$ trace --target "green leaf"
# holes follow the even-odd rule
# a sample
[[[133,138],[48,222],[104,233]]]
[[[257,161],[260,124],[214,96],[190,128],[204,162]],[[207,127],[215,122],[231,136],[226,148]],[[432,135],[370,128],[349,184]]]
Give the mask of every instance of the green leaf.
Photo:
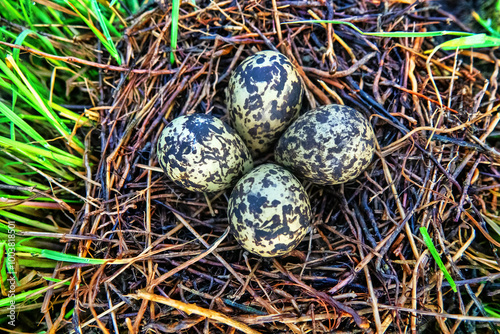
[[[446,279],[449,283],[451,287],[454,292],[457,292],[456,284],[447,270],[438,253],[434,245],[433,244],[431,239],[426,228],[424,227],[420,227],[420,231],[423,237],[425,243],[434,259],[443,273]]]

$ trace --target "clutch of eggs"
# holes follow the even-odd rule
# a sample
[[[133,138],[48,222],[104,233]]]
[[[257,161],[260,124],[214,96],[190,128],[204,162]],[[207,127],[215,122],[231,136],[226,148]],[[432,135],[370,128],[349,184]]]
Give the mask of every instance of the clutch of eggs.
[[[301,107],[301,103],[304,90],[298,73],[291,62],[281,53],[273,51],[261,51],[247,58],[232,72],[226,92],[226,103],[230,122],[249,148],[253,156],[265,153],[271,148],[290,124],[298,115]]]
[[[257,167],[242,177],[235,186],[230,196],[228,206],[228,215],[232,233],[240,245],[249,252],[264,257],[272,257],[284,255],[294,249],[302,240],[306,234],[312,217],[310,204],[308,195],[296,177],[284,168],[275,164],[268,163]]]
[[[242,175],[253,168],[253,161],[249,151],[240,137],[226,124],[214,116],[202,114],[192,114],[190,115],[177,117],[165,127],[160,136],[157,148],[158,161],[163,170],[174,183],[190,191],[203,192],[214,192],[229,188],[235,184]]]

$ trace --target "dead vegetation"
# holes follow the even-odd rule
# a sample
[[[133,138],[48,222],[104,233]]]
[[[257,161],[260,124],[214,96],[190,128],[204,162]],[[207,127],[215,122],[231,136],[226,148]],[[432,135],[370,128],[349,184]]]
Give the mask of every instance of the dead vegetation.
[[[86,136],[86,201],[69,235],[94,237],[89,240],[68,239],[66,252],[101,259],[120,259],[119,263],[103,265],[60,265],[53,277],[70,279],[71,284],[46,294],[42,310],[51,333],[73,330],[77,333],[103,332],[164,333],[233,333],[239,329],[249,333],[320,333],[324,332],[433,333],[496,332],[496,322],[484,308],[496,308],[500,267],[498,230],[499,154],[494,147],[498,133],[498,60],[493,49],[438,51],[430,58],[427,52],[443,41],[438,38],[386,38],[362,36],[346,25],[318,24],[282,24],[286,22],[314,18],[345,20],[368,32],[451,30],[465,28],[449,14],[425,2],[393,1],[269,1],[219,1],[182,4],[175,64],[169,64],[170,18],[169,5],[148,7],[130,21],[123,40],[118,46],[124,60],[121,71],[110,67],[105,56],[98,57],[100,79],[91,93],[100,114],[99,125]],[[274,259],[262,259],[245,253],[227,231],[227,192],[205,195],[187,192],[175,186],[158,170],[155,151],[158,134],[171,119],[186,113],[211,113],[225,119],[224,92],[230,72],[244,57],[264,49],[277,49],[289,57],[296,65],[308,90],[303,112],[320,105],[339,102],[356,108],[370,118],[380,145],[369,169],[353,183],[323,188],[305,183],[314,210],[313,228],[298,248],[287,256]],[[419,227],[426,227],[459,291],[454,293],[422,239]],[[76,308],[70,323],[62,317],[71,306]],[[268,155],[257,162],[273,161]]]

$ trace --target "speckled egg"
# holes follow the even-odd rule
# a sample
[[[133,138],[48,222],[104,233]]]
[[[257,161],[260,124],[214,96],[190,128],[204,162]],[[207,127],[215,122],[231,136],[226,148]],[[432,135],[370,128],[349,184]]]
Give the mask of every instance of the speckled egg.
[[[305,236],[311,219],[311,211],[309,198],[301,184],[295,176],[281,166],[269,163],[257,167],[240,179],[231,193],[228,206],[228,213],[231,229],[235,238],[242,247],[252,253],[265,257],[272,257],[284,255],[295,248]]]
[[[299,115],[303,93],[303,87],[298,73],[291,62],[281,53],[273,51],[262,51],[246,59],[232,72],[226,92],[226,102],[230,123],[247,145],[254,156],[267,152],[291,123]]]
[[[287,130],[279,140],[275,150],[275,158],[277,162],[289,169],[297,176],[320,185],[331,185],[343,183],[353,180],[370,164],[375,148],[375,137],[372,127],[364,116],[354,109],[346,106],[333,104],[314,109],[299,117]]]
[[[236,183],[241,176],[253,168],[253,161],[249,151],[239,136],[226,124],[214,116],[202,114],[192,114],[187,116],[181,116],[176,118],[163,129],[158,142],[157,152],[159,164],[172,181],[187,190],[201,192],[213,192],[229,188]]]

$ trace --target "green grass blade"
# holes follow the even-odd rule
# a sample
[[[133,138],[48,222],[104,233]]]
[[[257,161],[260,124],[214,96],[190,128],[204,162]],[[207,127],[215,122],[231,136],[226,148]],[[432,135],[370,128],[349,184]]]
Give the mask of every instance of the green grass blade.
[[[10,137],[12,140],[16,140],[16,135],[15,137],[16,131],[14,123],[11,122],[10,127],[10,133],[11,137]]]
[[[127,3],[129,7],[129,9],[132,13],[136,13],[140,8],[140,5],[139,0],[127,0]]]
[[[75,308],[73,308],[69,310],[64,316],[65,319],[68,319],[74,314]]]
[[[11,175],[5,175],[0,173],[0,182],[2,182],[8,185],[18,186],[22,186],[35,187],[39,190],[45,191],[50,189],[50,187],[28,180],[25,179],[17,178]],[[5,197],[7,195],[1,195]],[[9,195],[12,196],[14,195]]]
[[[328,23],[346,25],[350,27],[362,35],[380,37],[430,37],[450,35],[457,36],[470,36],[475,34],[465,32],[453,31],[446,31],[424,32],[406,32],[402,31],[392,32],[364,32],[350,22],[341,21],[337,20],[300,20],[302,21],[282,22],[282,24],[294,24],[301,23],[305,24],[310,23]]]
[[[45,280],[53,282],[62,282],[62,280],[60,279],[58,279],[50,277],[44,276],[46,277],[43,277]],[[67,285],[71,285],[71,282],[65,282],[61,284]]]
[[[29,29],[26,29],[18,35],[14,43],[14,44],[18,45],[22,45],[25,39],[28,35],[32,34],[36,35],[43,44],[48,52],[52,54],[57,54],[56,50],[55,49],[47,38],[44,36],[39,35],[38,33]],[[13,57],[16,62],[18,61],[19,57],[20,49],[14,49],[13,52]],[[57,64],[55,65],[60,65],[60,61],[57,61],[53,63]]]
[[[20,186],[21,184],[14,178],[13,180],[10,176],[8,177],[4,175],[0,174],[0,182],[2,182],[6,184],[16,186]]]
[[[438,46],[444,50],[450,50],[470,48],[478,48],[493,47],[500,46],[500,38],[486,35],[487,34],[478,34],[470,36],[462,37],[450,40],[441,44]]]
[[[0,196],[10,199],[15,200],[29,200],[32,196],[20,195],[4,194]],[[37,196],[36,201],[41,202],[46,202],[57,203],[55,200],[49,197],[38,197]],[[60,199],[63,201],[68,204],[72,203],[75,204],[80,204],[83,202],[79,200],[65,199]],[[38,190],[42,190],[41,189],[37,187]]]
[[[15,151],[20,154],[18,155],[23,155],[32,160],[33,162],[28,164],[41,170],[46,170],[51,172],[58,176],[71,181],[75,179],[74,175],[67,173],[65,169],[61,169],[59,166],[55,166],[53,162],[45,159],[44,157],[38,156],[30,152],[26,152],[15,148],[10,148]]]
[[[55,23],[59,24],[66,34],[66,37],[70,37],[74,36],[74,34],[67,26],[61,19],[57,13],[54,9],[50,7],[46,7],[48,11],[51,15],[52,19],[50,21],[53,23]],[[65,35],[61,31],[60,35],[61,37]]]
[[[68,15],[63,15],[56,7],[65,8],[61,6],[54,3],[54,0],[48,0],[50,1],[46,6],[41,9],[35,11],[36,15],[37,23],[45,26],[37,28],[41,30],[49,29],[53,35],[60,37],[71,37],[75,35],[71,33],[71,29],[66,26],[71,25],[70,16]],[[68,35],[64,35],[66,31]],[[61,0],[55,0],[59,2]]]
[[[41,135],[37,132],[27,123],[22,119],[13,111],[11,110],[4,104],[0,100],[0,113],[6,116],[12,123],[19,128],[26,134],[34,140],[47,148],[49,145]]]
[[[32,106],[49,121],[49,122],[63,137],[67,139],[69,145],[80,152],[83,152],[83,143],[72,136],[70,131],[57,115],[49,106],[46,99],[42,98],[36,90],[30,83],[30,82],[19,68],[17,64],[11,55],[7,55],[6,59],[14,69],[20,78],[10,70],[6,63],[0,59],[0,70],[2,70],[17,88],[21,96],[30,101]]]
[[[16,304],[25,302],[39,298],[46,289],[46,287],[42,287],[40,288],[39,288],[20,293],[16,293],[14,297],[14,301]],[[10,297],[5,297],[7,298],[0,299],[0,308],[10,305],[12,298]]]
[[[113,43],[109,43],[106,38],[89,19],[88,19],[78,10],[76,6],[71,3],[70,0],[65,0],[66,4],[68,4],[75,12],[85,23],[92,31],[101,42],[115,60],[117,60],[118,64],[121,65],[121,60],[115,48]]]
[[[474,11],[473,10],[472,15],[477,22],[486,30],[491,34],[496,37],[500,37],[500,33],[494,29],[493,28],[491,24],[491,19],[485,20],[476,12]]]
[[[134,14],[139,10],[140,6],[139,1],[137,0],[125,0],[126,5],[130,12]],[[113,0],[113,2],[116,2],[118,0]]]
[[[110,53],[115,59],[120,66],[121,64],[121,60],[119,56],[118,52],[110,35],[107,25],[109,25],[109,21],[106,20],[103,16],[96,0],[92,0],[92,7],[96,15],[101,27],[103,33],[108,43],[109,47],[112,51],[110,51]]]
[[[34,101],[30,100],[31,96],[23,94],[17,94],[20,92],[20,88],[14,84],[10,78],[7,74],[0,71],[0,88],[3,88],[5,92],[11,91],[15,98],[12,102],[15,106],[19,96],[34,109],[37,110],[38,106]],[[25,66],[24,62],[20,61],[19,64],[20,69],[24,72],[33,87],[38,91],[46,91],[46,86],[35,76],[35,70],[30,66]],[[2,62],[2,56],[0,53],[0,62]],[[7,55],[3,58],[7,59]],[[12,70],[10,73],[13,74]]]
[[[19,20],[23,20],[23,16],[20,14],[20,10],[18,8],[14,8],[10,2],[8,1],[0,1],[0,7],[6,8],[4,9],[6,10],[1,12],[5,14],[6,18],[10,20],[15,20],[15,19]]]
[[[495,308],[493,308],[487,305],[483,305],[484,309],[489,315],[493,317],[500,318],[500,310]]]
[[[57,265],[57,261],[54,261],[49,259],[35,258],[36,259],[30,258],[26,258],[18,257],[17,260],[18,265],[23,267],[30,268],[55,268]]]
[[[308,23],[327,23],[347,25],[362,35],[380,37],[429,37],[444,36],[448,35],[453,36],[463,36],[443,43],[438,46],[445,50],[450,50],[470,48],[479,48],[500,46],[500,38],[498,37],[487,36],[486,34],[474,34],[465,32],[453,31],[418,32],[363,32],[353,24],[349,22],[334,20],[301,20],[303,21],[283,22],[283,24]],[[497,36],[498,32],[493,31]]]
[[[8,264],[7,261],[3,261],[6,263],[0,268],[0,284],[4,284],[7,278],[7,271],[6,269]],[[0,259],[2,259],[6,258],[6,253],[5,255],[6,249],[6,242],[0,242]],[[4,240],[8,240],[8,235],[6,235]],[[6,232],[9,233],[9,230],[8,227]],[[0,224],[1,227],[4,224]]]
[[[92,122],[85,117],[81,117],[77,114],[72,112],[68,114],[61,113],[61,116],[65,117],[70,119],[62,119],[61,121],[66,124],[73,124],[78,123],[79,126],[88,126],[86,127],[92,126]],[[45,121],[45,118],[43,116],[18,114],[18,116],[23,120],[27,120],[41,122]],[[11,121],[6,117],[0,117],[0,123],[10,123]],[[50,104],[53,109],[57,109],[58,105],[54,104]]]
[[[424,227],[420,227],[420,231],[423,237],[425,243],[434,259],[443,273],[446,279],[449,283],[451,287],[454,292],[458,292],[457,291],[456,285],[453,279],[447,270],[438,253],[434,245],[433,244],[431,239],[426,228]]]
[[[92,264],[96,265],[103,264],[107,262],[107,260],[99,259],[85,258],[74,255],[69,254],[65,254],[58,252],[50,250],[43,249],[41,252],[41,255],[46,258],[58,261],[76,263]]]
[[[487,216],[481,213],[482,218],[483,218],[488,225],[495,231],[498,236],[500,236],[500,226],[498,225],[498,221],[490,218]]]
[[[0,33],[4,34],[7,37],[12,39],[13,40],[17,40],[15,39],[19,36],[16,34],[15,34],[8,30],[4,27],[0,27]],[[30,43],[26,42],[22,43],[26,46],[36,50],[39,50],[36,46]],[[1,4],[1,0],[0,2]]]
[[[19,142],[20,141],[14,141],[8,138],[0,136],[0,147],[17,151],[21,153],[30,154],[54,160],[54,162],[73,167],[83,167],[83,159],[75,157],[66,152],[63,154],[54,152],[50,150],[32,145]]]
[[[16,214],[9,211],[4,210],[0,210],[0,215],[9,220],[11,220],[33,227],[46,231],[51,232],[60,232],[61,229],[55,226],[39,222],[39,221],[24,217]]]
[[[33,29],[33,25],[31,19],[30,19],[32,16],[31,4],[30,0],[21,0],[20,3],[21,4],[21,8],[24,18],[25,21],[27,22],[31,29]]]
[[[180,4],[180,0],[173,0],[172,3],[172,12],[171,33],[171,47],[170,58],[171,64],[174,64],[175,60],[174,52],[177,48],[178,28],[179,10]]]
[[[56,251],[44,249],[33,247],[24,246],[17,244],[15,250],[21,252],[26,252],[43,257],[57,261],[75,263],[93,264],[97,265],[106,263],[108,260],[99,259],[85,258],[74,255],[61,253]]]
[[[33,145],[11,140],[8,138],[0,136],[0,145],[6,148],[10,148],[17,151],[24,151],[27,153],[35,154],[35,155],[54,160],[54,162],[73,167],[83,167],[83,159],[74,156],[67,152],[54,147],[50,150],[45,148],[38,147]]]
[[[86,117],[76,113],[70,110],[52,102],[50,105],[54,110],[58,111],[61,117],[65,117],[65,118],[69,119],[67,120],[62,119],[63,122],[72,122],[76,123],[80,126],[93,126],[93,123]]]

